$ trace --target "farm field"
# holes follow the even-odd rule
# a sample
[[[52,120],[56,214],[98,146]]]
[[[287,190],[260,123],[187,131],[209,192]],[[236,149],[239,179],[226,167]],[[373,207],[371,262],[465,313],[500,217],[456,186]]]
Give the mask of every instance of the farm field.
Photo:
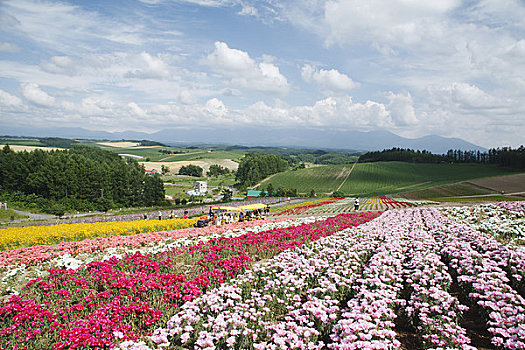
[[[333,192],[338,186],[342,184],[349,170],[351,169],[352,165],[343,166],[341,165],[336,165],[332,166],[318,166],[305,169],[293,170],[275,174],[267,181],[265,181],[261,189],[265,188],[271,183],[274,188],[282,187],[283,188],[296,188],[301,193],[307,193],[314,189],[316,193],[323,193],[327,194]]]
[[[487,195],[491,194],[495,195],[499,194],[498,192],[476,186],[470,183],[466,182],[462,182],[458,183],[444,185],[434,186],[428,188],[417,190],[408,190],[404,192],[398,194],[404,197],[411,199],[438,198],[443,197],[468,196]]]
[[[509,171],[499,167],[475,164],[423,164],[399,162],[378,162],[374,163],[357,163],[349,176],[345,178],[351,166],[324,166],[285,172],[277,174],[264,183],[264,187],[271,183],[274,187],[295,188],[301,193],[308,193],[312,188],[318,193],[331,193],[340,187],[339,191],[349,195],[370,196],[411,191],[424,188],[491,176],[514,174]]]
[[[33,146],[18,144],[9,144],[9,146],[13,151],[17,152],[21,152],[25,151],[30,152],[38,149],[39,150],[46,151],[61,150],[62,148],[51,147],[39,146]],[[0,149],[4,147],[6,145],[4,144],[0,144]]]
[[[170,173],[177,174],[181,167],[189,165],[195,165],[203,168],[204,175],[209,169],[210,165],[216,164],[231,170],[237,170],[239,164],[230,159],[199,159],[201,160],[185,161],[179,161],[147,162],[139,161],[140,164],[144,165],[146,170],[152,170],[161,171],[161,167],[165,166],[169,169]]]
[[[422,188],[473,179],[491,176],[502,175],[510,173],[508,170],[493,166],[474,164],[422,164],[399,162],[378,162],[376,163],[358,163],[350,176],[341,189],[342,192],[349,194],[369,194],[374,195],[381,194],[394,193],[410,185],[412,189]]]
[[[494,177],[474,180],[470,181],[471,184],[493,190],[494,191],[499,192],[503,191],[508,194],[513,193],[523,192],[525,195],[525,173],[520,173],[522,174],[517,174],[498,177]]]

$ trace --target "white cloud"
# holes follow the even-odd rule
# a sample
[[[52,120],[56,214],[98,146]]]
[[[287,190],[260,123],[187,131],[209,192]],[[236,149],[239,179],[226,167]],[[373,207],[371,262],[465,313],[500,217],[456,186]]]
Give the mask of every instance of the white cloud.
[[[239,15],[256,16],[258,16],[258,11],[255,7],[247,5],[243,5],[242,8],[242,10],[238,12]]]
[[[305,13],[309,18],[302,18],[302,25],[307,26],[311,21],[325,39],[326,44],[350,44],[360,42],[388,42],[392,43],[401,42],[416,42],[424,39],[421,35],[421,29],[430,21],[436,21],[461,4],[461,0],[425,1],[403,0],[382,1],[378,0],[332,0],[324,2],[316,2],[317,11],[311,10]],[[295,13],[298,11],[290,9],[293,5],[289,5],[285,10],[291,13]],[[301,6],[296,1],[294,5]]]
[[[432,98],[434,104],[453,109],[458,111],[459,113],[461,108],[465,110],[474,109],[491,109],[501,107],[502,103],[496,98],[488,94],[475,85],[470,84],[463,82],[455,82],[446,86],[433,86],[429,88],[429,92]]]
[[[49,47],[67,54],[72,54],[79,51],[87,52],[100,49],[103,44],[128,44],[139,45],[144,43],[144,39],[139,33],[140,25],[129,25],[123,22],[110,19],[96,12],[83,10],[80,6],[71,5],[62,2],[20,0],[3,2],[4,17],[8,17],[13,25],[5,29],[27,36],[31,42],[43,47]]]
[[[320,85],[322,89],[327,90],[333,92],[343,92],[348,91],[355,88],[359,86],[359,83],[354,82],[351,78],[335,69],[326,70],[322,69],[318,70],[310,65],[307,64],[302,67],[301,74],[302,78],[307,82],[314,81]]]
[[[139,117],[143,118],[147,116],[147,114],[145,110],[144,110],[140,107],[134,102],[131,102],[127,105],[131,113],[136,116]]]
[[[364,131],[372,130],[376,128],[388,128],[394,126],[390,114],[385,105],[372,101],[367,101],[364,103],[355,103],[350,96],[340,96],[338,97],[329,97],[325,99],[316,101],[313,105],[307,105],[287,107],[279,106],[272,107],[262,102],[257,102],[246,109],[242,111],[238,111],[239,114],[245,115],[244,122],[248,124],[255,124],[272,126],[303,127],[309,127],[313,126],[317,127],[336,128],[344,130],[358,129]]]
[[[0,52],[3,52],[14,53],[19,51],[19,47],[16,45],[6,42],[0,42]]]
[[[389,100],[388,108],[391,114],[393,122],[397,126],[406,126],[415,124],[418,122],[418,118],[416,116],[413,104],[412,96],[408,92],[397,94],[392,93],[394,92],[390,92],[386,95]]]
[[[48,72],[53,73],[69,75],[73,75],[75,71],[74,62],[70,57],[66,56],[53,56],[48,62],[44,62],[40,65],[42,69]]]
[[[137,55],[129,55],[128,58],[130,66],[130,70],[126,73],[126,77],[149,79],[162,79],[170,77],[170,70],[168,64],[161,57],[157,56],[153,56],[146,52],[142,52]]]
[[[22,105],[22,100],[16,96],[12,95],[5,91],[1,89],[0,90],[0,104],[7,106],[18,106]]]
[[[215,72],[219,73],[228,78],[232,78],[231,82],[233,86],[240,86],[247,89],[284,95],[288,93],[290,88],[287,80],[280,72],[279,68],[273,64],[268,62],[262,62],[258,63],[249,56],[248,53],[240,50],[229,48],[227,44],[223,42],[216,42],[214,51],[207,56],[202,62],[208,66]]]
[[[40,89],[38,85],[34,83],[28,83],[23,85],[23,94],[26,99],[30,102],[40,106],[47,107],[53,107],[55,104],[55,98],[49,95],[44,91]]]
[[[215,98],[208,100],[205,105],[205,110],[213,116],[216,117],[223,117],[227,115],[228,111],[228,110],[222,101],[216,98]]]

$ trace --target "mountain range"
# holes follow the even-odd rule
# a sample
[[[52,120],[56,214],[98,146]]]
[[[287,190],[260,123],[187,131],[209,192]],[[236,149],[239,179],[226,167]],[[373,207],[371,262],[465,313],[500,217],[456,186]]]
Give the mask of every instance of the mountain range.
[[[485,151],[487,149],[458,138],[448,138],[435,135],[430,135],[414,139],[401,137],[391,132],[383,130],[365,132],[355,131],[304,129],[245,128],[229,129],[206,128],[198,129],[167,128],[154,133],[148,133],[136,131],[114,132],[96,131],[79,128],[26,128],[4,126],[0,134],[9,136],[46,137],[59,137],[79,139],[112,140],[150,140],[174,145],[189,144],[195,145],[202,144],[236,145],[253,146],[313,148],[324,148],[346,150],[369,151],[386,149],[395,147],[425,150],[440,154],[444,153],[450,149],[475,150]]]

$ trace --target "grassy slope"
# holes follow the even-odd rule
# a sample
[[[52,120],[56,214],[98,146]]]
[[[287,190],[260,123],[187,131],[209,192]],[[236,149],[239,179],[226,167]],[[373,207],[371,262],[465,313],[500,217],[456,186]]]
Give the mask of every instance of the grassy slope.
[[[498,167],[478,164],[421,164],[398,162],[379,162],[377,163],[363,163],[357,164],[350,177],[341,190],[346,193],[353,194],[374,194],[393,193],[409,186],[412,190],[468,180],[470,179],[509,174],[509,171]]]
[[[416,164],[400,162],[378,162],[376,163],[358,163],[340,190],[347,194],[370,195],[378,195],[398,192],[409,189],[413,190],[478,178],[503,175],[511,173],[507,170],[498,167],[475,164]],[[329,193],[337,188],[341,184],[342,178],[337,176],[341,173],[342,166],[326,166],[285,172],[274,176],[269,181],[274,187],[295,188],[300,192],[309,192],[312,188],[318,193]]]
[[[335,190],[340,185],[344,178],[340,175],[344,166],[340,165],[335,165],[333,166],[322,166],[292,171],[292,170],[276,174],[262,185],[263,189],[264,189],[271,183],[274,188],[282,187],[286,189],[295,188],[301,193],[306,193],[313,189],[314,189],[316,193],[329,193]],[[347,169],[351,168],[351,164],[350,166],[346,166]]]

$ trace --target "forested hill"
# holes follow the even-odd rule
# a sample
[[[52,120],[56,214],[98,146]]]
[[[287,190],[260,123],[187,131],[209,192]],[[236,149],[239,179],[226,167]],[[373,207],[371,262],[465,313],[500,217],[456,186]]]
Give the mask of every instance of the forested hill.
[[[438,155],[425,150],[421,151],[417,151],[410,149],[396,148],[386,149],[382,151],[368,152],[359,157],[359,162],[399,161],[422,163],[439,163],[443,162],[452,163],[470,163],[493,164],[516,169],[525,169],[525,147],[522,146],[516,149],[508,147],[491,149],[486,152],[475,151],[449,150],[446,154]]]
[[[18,202],[25,206],[32,206],[45,211],[58,214],[65,211],[105,210],[115,207],[123,207],[160,204],[164,199],[163,183],[159,176],[145,175],[143,167],[133,160],[122,160],[118,155],[98,148],[83,146],[75,146],[70,150],[60,150],[48,152],[37,150],[30,152],[14,152],[6,145],[0,153],[0,196],[2,200]]]

